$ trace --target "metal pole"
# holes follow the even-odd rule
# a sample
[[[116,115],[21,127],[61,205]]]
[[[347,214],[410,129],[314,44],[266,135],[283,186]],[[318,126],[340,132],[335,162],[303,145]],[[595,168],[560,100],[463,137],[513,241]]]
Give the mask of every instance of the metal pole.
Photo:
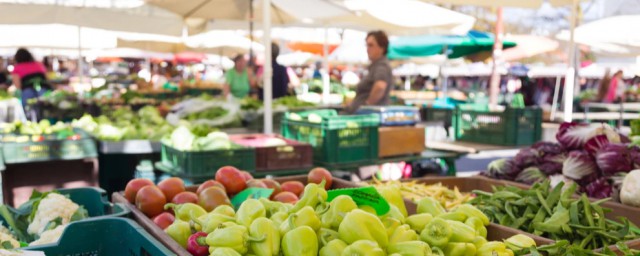
[[[329,53],[328,40],[328,28],[325,24],[324,31],[323,56],[323,65],[326,71],[326,74],[322,76],[323,83],[322,100],[323,104],[328,105],[329,101],[330,93],[330,70],[328,58]]]
[[[83,67],[82,54],[82,42],[81,35],[82,37],[81,30],[81,26],[78,26],[78,52],[77,71],[77,75],[79,80],[79,84],[82,84],[83,77],[83,73],[82,71]]]
[[[264,55],[265,53],[263,68],[263,88],[264,110],[264,134],[272,134],[273,129],[272,116],[272,55],[270,27],[271,23],[270,13],[271,7],[271,0],[263,0],[263,29],[264,33],[263,38],[263,43],[265,47]]]
[[[550,116],[551,121],[554,121],[557,110],[557,103],[559,91],[560,86],[561,78],[559,75],[557,78],[556,76],[556,81],[554,91],[552,106]]]
[[[577,20],[577,8],[578,0],[573,0],[571,8],[570,27],[569,56],[569,67],[566,74],[565,85],[564,110],[563,108],[565,122],[571,122],[572,120],[573,104],[575,80],[576,65],[575,56],[575,44],[574,33]]]
[[[250,41],[249,54],[249,62],[250,66],[254,64],[253,61],[253,55],[254,57],[253,48],[253,44],[254,36],[253,38],[254,22],[254,17],[253,0],[248,0],[249,2],[249,36],[251,43]]]
[[[497,105],[498,101],[499,88],[500,84],[500,75],[498,71],[498,66],[501,62],[502,49],[503,25],[503,11],[502,7],[497,7],[497,11],[496,16],[497,18],[495,26],[495,38],[493,48],[493,56],[492,60],[493,64],[491,76],[490,83],[489,93],[490,105]]]

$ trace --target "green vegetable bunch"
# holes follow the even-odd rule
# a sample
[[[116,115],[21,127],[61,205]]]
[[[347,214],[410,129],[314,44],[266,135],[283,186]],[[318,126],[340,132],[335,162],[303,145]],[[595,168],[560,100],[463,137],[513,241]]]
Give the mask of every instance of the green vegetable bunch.
[[[625,218],[621,218],[621,223],[605,219],[605,213],[611,210],[599,205],[609,199],[590,202],[584,193],[580,198],[572,197],[578,187],[573,183],[565,189],[563,181],[552,189],[548,180],[542,183],[536,183],[529,191],[513,187],[494,187],[494,192],[490,193],[482,191],[472,191],[478,196],[470,202],[489,216],[492,222],[518,229],[558,241],[565,240],[581,248],[593,250],[636,238],[640,231]]]
[[[187,115],[184,119],[189,120],[187,121],[192,121],[201,119],[212,120],[216,119],[225,115],[229,112],[228,111],[221,107],[212,107],[203,111],[197,112],[192,113]]]
[[[110,113],[98,117],[94,119],[90,116],[86,115],[79,119],[73,121],[73,125],[86,131],[101,140],[106,141],[134,140],[138,139],[156,141],[160,141],[164,136],[169,134],[173,131],[174,127],[167,122],[160,114],[158,110],[152,106],[146,106],[135,112],[128,108],[120,108]]]

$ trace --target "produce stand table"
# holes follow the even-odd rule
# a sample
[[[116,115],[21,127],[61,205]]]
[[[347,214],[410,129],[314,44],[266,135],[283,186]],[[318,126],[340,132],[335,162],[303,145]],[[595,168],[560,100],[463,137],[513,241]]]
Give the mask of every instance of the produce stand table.
[[[427,148],[434,150],[449,152],[455,152],[461,154],[473,154],[478,153],[483,151],[502,150],[517,149],[525,146],[504,146],[484,144],[468,142],[454,141],[432,141],[427,143]]]
[[[132,140],[115,142],[107,141],[101,141],[96,139],[98,145],[99,173],[99,183],[102,188],[106,190],[109,196],[114,192],[123,190],[129,180],[133,179],[137,165],[143,160],[160,161],[161,142],[156,142],[145,140]]]
[[[636,119],[640,118],[640,114],[637,113],[640,112],[640,103],[601,103],[589,102],[581,104],[584,109],[584,121],[588,123],[590,117],[597,120],[618,120],[618,127],[622,126],[624,120]],[[601,113],[603,112],[593,113],[589,113],[591,108],[596,108],[605,109],[610,112]],[[636,112],[630,114],[625,112]]]
[[[326,163],[319,165],[326,168],[330,170],[357,171],[361,166],[377,165],[394,162],[410,162],[422,160],[429,159],[439,158],[444,160],[448,167],[447,175],[451,176],[455,176],[456,174],[455,160],[465,153],[439,151],[441,150],[427,150],[418,155],[396,156],[395,157],[381,158],[373,160],[357,162],[339,163]]]

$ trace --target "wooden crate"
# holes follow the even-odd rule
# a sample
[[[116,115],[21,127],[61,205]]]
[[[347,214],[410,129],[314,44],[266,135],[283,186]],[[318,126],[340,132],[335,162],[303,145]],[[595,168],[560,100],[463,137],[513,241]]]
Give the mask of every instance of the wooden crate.
[[[386,157],[415,154],[419,154],[425,150],[425,126],[400,126],[398,127],[379,127],[379,147],[378,154],[380,158]]]
[[[124,197],[123,192],[117,192],[112,194],[112,201],[115,203],[121,203],[131,210],[131,214],[134,220],[149,233],[169,249],[178,255],[191,255],[161,229],[149,218],[143,213],[136,208],[136,206],[128,202]],[[274,180],[280,183],[287,181],[299,181],[305,184],[307,183],[307,175],[298,175],[294,176],[289,176],[274,178]],[[333,178],[332,189],[354,187],[358,187],[355,183],[337,178]],[[198,185],[186,187],[186,191],[196,192]]]

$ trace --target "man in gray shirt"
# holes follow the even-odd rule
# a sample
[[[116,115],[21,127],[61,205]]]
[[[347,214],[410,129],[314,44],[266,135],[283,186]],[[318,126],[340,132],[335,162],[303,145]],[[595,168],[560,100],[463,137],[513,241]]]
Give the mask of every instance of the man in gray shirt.
[[[388,51],[389,40],[385,32],[381,31],[373,31],[368,33],[366,39],[367,53],[371,63],[367,70],[367,73],[357,86],[356,92],[356,96],[352,103],[346,110],[350,113],[355,113],[362,105],[385,105],[389,104],[389,94],[393,86],[393,81],[392,70],[390,66],[389,61],[386,56]]]

